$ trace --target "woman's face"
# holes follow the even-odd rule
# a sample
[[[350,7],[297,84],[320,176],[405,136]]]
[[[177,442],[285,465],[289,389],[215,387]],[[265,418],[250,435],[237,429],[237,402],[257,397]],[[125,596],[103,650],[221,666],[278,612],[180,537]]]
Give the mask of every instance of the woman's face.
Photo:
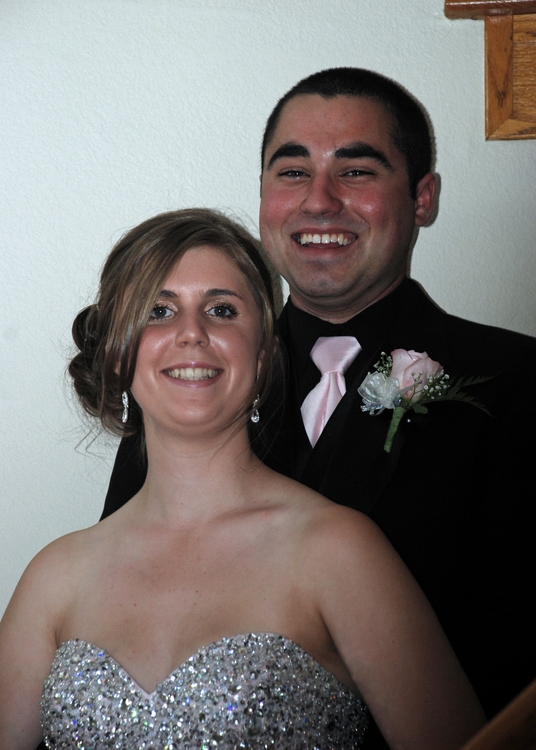
[[[211,427],[218,429],[229,426],[246,401],[259,370],[262,355],[259,351],[261,336],[260,314],[246,279],[240,270],[222,250],[209,246],[202,246],[186,251],[167,279],[157,299],[141,341],[131,390],[143,412],[146,432],[153,426],[162,426],[174,431],[181,426],[200,429]]]

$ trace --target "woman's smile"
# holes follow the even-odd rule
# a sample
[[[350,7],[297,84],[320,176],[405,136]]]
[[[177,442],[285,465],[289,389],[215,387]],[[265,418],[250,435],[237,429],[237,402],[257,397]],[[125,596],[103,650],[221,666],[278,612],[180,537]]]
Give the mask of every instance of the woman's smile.
[[[221,428],[228,427],[252,400],[251,391],[260,367],[261,322],[258,308],[245,276],[223,250],[209,246],[201,246],[187,250],[166,280],[155,302],[139,347],[134,378],[131,391],[143,411],[146,426],[148,418],[153,425],[195,422]]]
[[[217,369],[213,369],[202,367],[178,367],[172,369],[164,370],[165,374],[172,378],[187,381],[193,381],[191,382],[210,380],[217,376],[223,370]]]

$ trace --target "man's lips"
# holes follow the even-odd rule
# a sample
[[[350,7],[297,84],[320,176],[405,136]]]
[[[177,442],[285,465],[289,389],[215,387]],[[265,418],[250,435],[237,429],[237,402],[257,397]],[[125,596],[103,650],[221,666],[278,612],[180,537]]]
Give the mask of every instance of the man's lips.
[[[351,233],[341,232],[315,233],[304,232],[293,235],[293,239],[299,244],[303,246],[308,246],[313,245],[318,246],[335,245],[340,247],[348,245],[356,239],[356,235]]]
[[[200,381],[212,379],[218,375],[221,371],[220,369],[216,369],[201,367],[182,367],[178,368],[173,368],[164,370],[165,374],[174,379],[178,379],[188,381]]]

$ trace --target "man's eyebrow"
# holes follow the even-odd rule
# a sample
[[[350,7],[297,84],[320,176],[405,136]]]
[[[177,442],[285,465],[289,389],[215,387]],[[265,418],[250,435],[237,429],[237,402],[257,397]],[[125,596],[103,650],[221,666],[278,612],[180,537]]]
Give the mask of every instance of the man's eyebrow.
[[[338,159],[342,159],[371,158],[378,162],[390,170],[394,169],[391,163],[383,152],[366,143],[360,142],[356,142],[354,143],[340,148],[335,151],[335,157]]]
[[[242,299],[242,298],[238,293],[228,289],[222,288],[211,288],[204,293],[204,297],[208,298],[220,296],[233,296]],[[163,289],[158,296],[160,298],[175,299],[179,296],[175,292],[171,290]]]
[[[369,144],[361,142],[356,142],[340,148],[335,151],[335,156],[337,159],[352,158],[371,158],[392,171],[393,167],[385,153],[375,148]],[[308,158],[310,155],[308,149],[302,145],[290,142],[279,147],[270,158],[267,165],[267,169],[270,169],[277,160],[289,157],[301,157]]]
[[[287,157],[309,157],[309,150],[300,144],[292,143],[286,143],[278,148],[271,157],[267,165],[267,169],[270,169],[273,164],[279,159]]]

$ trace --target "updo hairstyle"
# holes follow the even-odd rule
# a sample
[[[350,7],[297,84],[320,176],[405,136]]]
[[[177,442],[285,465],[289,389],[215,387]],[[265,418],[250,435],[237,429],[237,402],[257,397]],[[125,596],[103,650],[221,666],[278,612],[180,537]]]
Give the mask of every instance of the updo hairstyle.
[[[72,335],[79,352],[71,361],[68,369],[81,405],[87,413],[98,418],[104,428],[116,435],[127,436],[136,433],[142,426],[142,412],[129,391],[130,407],[127,425],[122,423],[122,391],[128,391],[132,385],[140,342],[151,312],[167,278],[186,250],[205,245],[222,250],[244,275],[258,308],[261,325],[260,351],[264,352],[258,379],[253,385],[247,401],[237,413],[235,421],[251,416],[253,399],[259,394],[257,406],[264,401],[271,386],[274,374],[281,371],[281,357],[275,333],[274,295],[271,276],[252,238],[245,229],[218,212],[206,209],[186,209],[161,214],[144,222],[124,235],[112,250],[103,267],[97,302],[81,311],[73,322]]]

